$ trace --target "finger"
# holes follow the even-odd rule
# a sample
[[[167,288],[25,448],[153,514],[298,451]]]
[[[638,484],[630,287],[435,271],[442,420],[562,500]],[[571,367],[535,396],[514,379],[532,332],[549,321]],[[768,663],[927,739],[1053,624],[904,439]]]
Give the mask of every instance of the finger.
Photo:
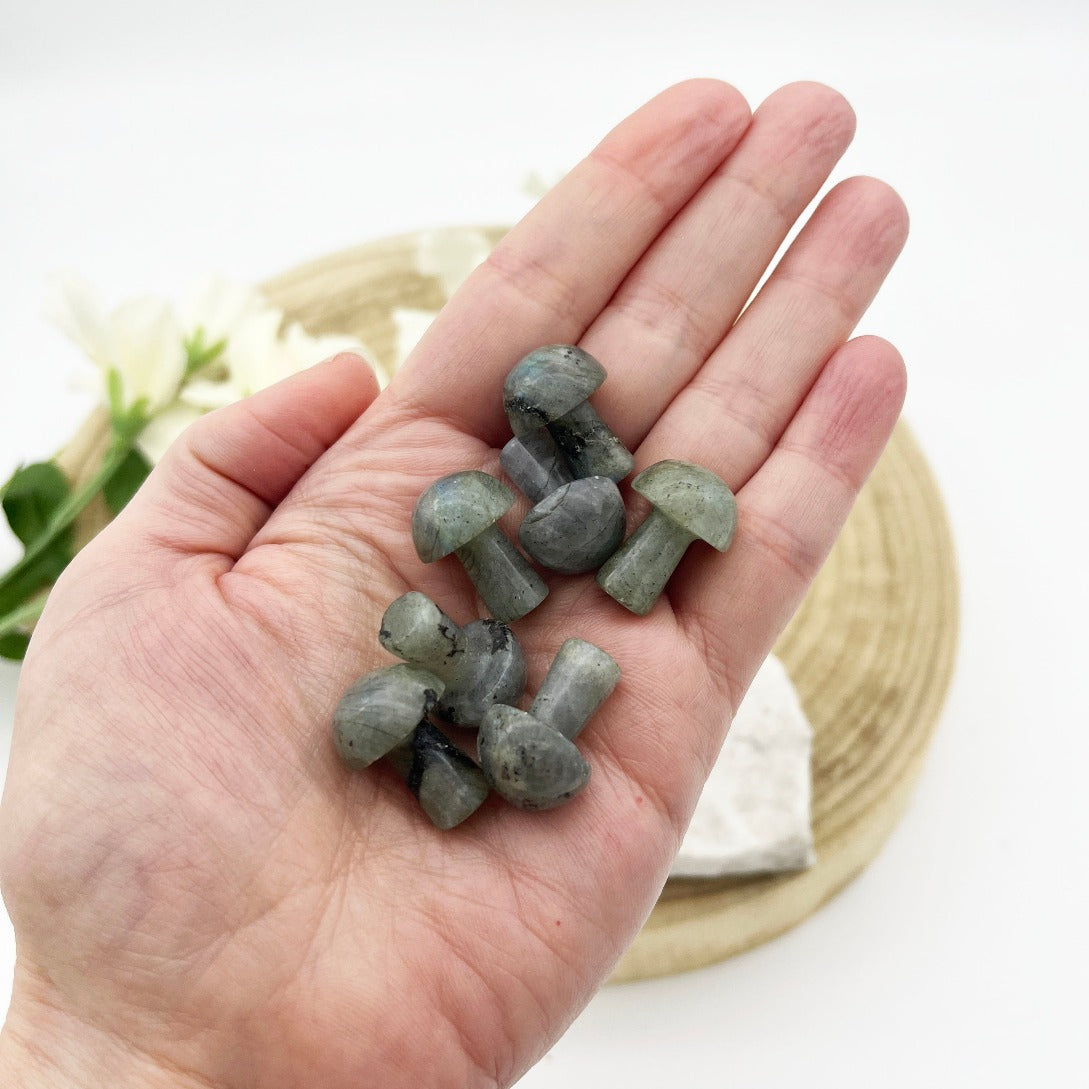
[[[885,184],[870,178],[852,178],[840,184],[828,194],[745,313],[686,389],[677,396],[638,452],[637,468],[668,457],[684,457],[718,472],[736,492],[766,459],[831,354],[847,340],[890,270],[907,237],[907,213],[899,196]]]
[[[755,672],[798,605],[834,543],[858,493],[885,446],[902,407],[906,383],[904,364],[895,348],[882,339],[867,336],[849,342],[832,357],[768,459],[738,494],[739,520],[734,542],[724,556],[705,550],[681,568],[670,590],[670,599],[681,623],[707,647],[708,660],[721,669],[735,706]]]
[[[143,547],[148,544],[179,554],[217,554],[233,562],[308,468],[343,434],[376,397],[379,388],[372,368],[356,355],[345,352],[237,403],[203,417],[185,431],[167,453],[118,520]]]
[[[640,256],[736,145],[750,119],[747,104],[735,89],[714,80],[695,80],[668,89],[619,125],[503,240],[443,310],[390,388],[390,406],[401,396],[411,400],[413,411],[454,421],[461,429],[495,444],[506,430],[498,390],[504,376],[525,353],[544,343],[577,341]]]
[[[607,367],[610,379],[595,396],[595,406],[630,447],[637,447],[662,411],[704,363],[733,324],[790,229],[823,184],[852,139],[856,119],[847,101],[832,89],[816,83],[798,83],[780,89],[760,106],[739,145],[642,258],[579,343]]]

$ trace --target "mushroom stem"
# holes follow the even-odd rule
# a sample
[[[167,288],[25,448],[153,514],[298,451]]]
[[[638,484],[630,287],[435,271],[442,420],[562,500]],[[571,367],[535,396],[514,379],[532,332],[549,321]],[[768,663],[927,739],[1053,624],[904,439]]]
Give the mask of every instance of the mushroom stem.
[[[575,480],[551,434],[543,427],[510,440],[500,453],[500,464],[512,481],[533,504],[538,503],[563,485]]]
[[[503,623],[510,623],[526,615],[540,604],[548,594],[547,586],[504,534],[493,524],[455,551],[492,616]]]
[[[620,679],[620,670],[615,660],[600,648],[584,640],[573,638],[565,641],[556,656],[530,708],[530,715],[550,726],[569,739],[574,739],[612,691]]]
[[[387,758],[418,800],[427,817],[440,829],[447,830],[461,823],[476,811],[487,797],[489,789],[483,772],[440,731],[425,719],[419,724],[411,738],[388,754]]]
[[[572,740],[615,687],[621,674],[617,663],[600,648],[576,637],[563,643],[528,713],[497,703],[484,716],[478,737],[478,752],[483,773],[490,784],[505,799],[520,808],[534,810],[552,808],[569,800],[585,786],[591,771]]]
[[[571,411],[548,424],[548,429],[559,447],[566,456],[576,477],[604,476],[618,482],[629,474],[633,466],[633,457],[621,441],[602,420],[588,401],[583,401]]]
[[[640,616],[649,612],[695,536],[677,524],[655,507],[646,519],[600,569],[596,580],[602,589],[627,609]]]
[[[385,612],[379,633],[379,640],[383,647],[407,662],[428,670],[448,682],[452,667],[464,653],[464,632],[428,596],[412,590],[394,601]]]

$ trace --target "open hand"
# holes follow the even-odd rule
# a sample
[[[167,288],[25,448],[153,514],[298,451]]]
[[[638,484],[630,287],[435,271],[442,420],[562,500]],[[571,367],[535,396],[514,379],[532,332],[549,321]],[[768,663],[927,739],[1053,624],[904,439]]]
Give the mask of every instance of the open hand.
[[[0,1049],[0,1070],[21,1072],[21,1084],[239,1087],[508,1086],[551,1045],[601,984],[651,909],[738,701],[812,580],[891,431],[902,402],[905,375],[897,351],[877,338],[847,339],[900,251],[907,229],[902,201],[880,181],[853,177],[828,193],[742,314],[777,250],[850,141],[854,116],[839,94],[810,83],[774,93],[753,116],[733,88],[700,80],[669,89],[620,125],[502,241],[443,311],[402,371],[379,397],[368,368],[342,356],[199,422],[177,443],[124,513],[75,559],[51,597],[25,662],[0,837],[3,889],[19,943],[14,999]],[[594,403],[636,456],[636,471],[666,457],[696,461],[722,476],[739,497],[739,530],[728,554],[694,545],[650,615],[634,618],[584,577],[549,576],[550,597],[514,628],[528,655],[532,693],[563,639],[576,634],[606,649],[620,664],[623,680],[578,741],[594,772],[587,790],[565,809],[525,814],[494,798],[454,832],[435,831],[390,767],[350,773],[334,753],[329,724],[338,697],[359,674],[391,661],[375,638],[385,606],[409,588],[424,591],[460,624],[482,614],[470,582],[453,559],[424,566],[411,546],[410,517],[415,498],[438,476],[469,467],[496,473],[506,429],[502,378],[527,350],[556,341],[581,344],[610,372]],[[646,507],[629,501],[630,525]]]

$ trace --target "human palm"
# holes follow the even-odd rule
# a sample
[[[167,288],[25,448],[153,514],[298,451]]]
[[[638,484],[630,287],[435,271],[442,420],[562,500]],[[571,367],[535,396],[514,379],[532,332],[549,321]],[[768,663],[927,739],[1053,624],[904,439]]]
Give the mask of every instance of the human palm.
[[[838,95],[812,83],[783,88],[754,115],[728,86],[701,80],[667,91],[623,123],[510,234],[443,311],[404,369],[380,396],[359,361],[344,356],[209,418],[186,434],[123,515],[79,556],[54,592],[24,667],[0,840],[5,896],[17,932],[19,961],[7,1039],[22,1044],[47,1020],[60,1036],[86,1039],[100,1069],[139,1068],[138,1084],[287,1087],[508,1085],[548,1047],[601,983],[651,908],[738,700],[810,582],[893,425],[903,396],[903,369],[895,350],[877,338],[846,340],[901,248],[907,224],[900,200],[879,181],[852,178],[827,195],[742,317],[738,317],[787,232],[850,141],[853,115]],[[455,560],[424,566],[411,548],[410,517],[415,498],[438,476],[469,467],[496,473],[505,430],[502,377],[527,350],[552,342],[578,342],[603,362],[611,376],[594,403],[635,453],[637,470],[669,456],[693,460],[719,473],[739,496],[739,531],[726,556],[695,545],[651,614],[637,619],[600,592],[591,577],[550,577],[550,597],[514,628],[528,655],[532,692],[564,638],[578,635],[606,649],[620,664],[623,680],[578,741],[593,769],[589,787],[567,808],[522,813],[495,799],[453,832],[434,830],[390,767],[350,773],[337,759],[328,728],[337,698],[358,675],[388,661],[376,642],[383,609],[407,589],[423,590],[460,623],[482,611]]]

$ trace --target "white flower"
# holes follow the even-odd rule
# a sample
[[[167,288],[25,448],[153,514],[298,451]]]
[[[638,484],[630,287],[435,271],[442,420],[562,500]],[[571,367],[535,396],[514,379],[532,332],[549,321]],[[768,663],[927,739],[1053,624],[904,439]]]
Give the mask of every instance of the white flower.
[[[46,311],[48,319],[74,341],[98,367],[102,376],[102,389],[108,392],[111,374],[119,395],[114,410],[128,412],[139,406],[144,416],[150,416],[174,399],[185,372],[186,356],[180,323],[169,304],[160,299],[142,298],[124,302],[108,314],[92,288],[78,277],[68,275],[57,281]]]
[[[353,337],[334,335],[312,337],[295,321],[282,332],[283,316],[255,288],[219,278],[208,279],[191,292],[180,318],[165,301],[147,298],[125,302],[108,315],[91,287],[76,276],[59,279],[46,313],[98,366],[106,399],[114,414],[115,425],[138,437],[138,446],[149,460],[156,463],[181,432],[204,413],[248,396],[344,350],[354,351],[371,360],[376,357]],[[191,378],[187,368],[191,346],[197,358],[207,354],[209,363]],[[384,386],[389,375],[378,371],[379,383]]]
[[[297,372],[342,352],[354,352],[368,361],[375,370],[381,384],[382,375],[374,364],[375,355],[356,338],[341,334],[326,334],[314,337],[307,334],[300,323],[292,322],[282,336],[282,348],[287,360],[285,365],[289,374]]]
[[[151,464],[157,464],[167,450],[189,425],[205,414],[204,410],[188,404],[179,399],[166,406],[157,413],[137,436],[136,445]]]
[[[264,312],[275,312],[279,324],[279,316],[257,289],[251,285],[218,277],[207,277],[191,289],[182,308],[182,317],[186,339],[190,340],[200,332],[206,348],[231,338],[238,326],[246,319]]]
[[[222,380],[194,379],[187,383],[180,395],[184,402],[199,409],[210,410],[237,401],[342,351],[354,351],[369,359],[373,357],[356,339],[344,336],[310,337],[297,322],[290,324],[281,337],[278,332],[283,317],[278,310],[267,310],[251,314],[240,321],[230,335],[223,358],[227,372]]]

